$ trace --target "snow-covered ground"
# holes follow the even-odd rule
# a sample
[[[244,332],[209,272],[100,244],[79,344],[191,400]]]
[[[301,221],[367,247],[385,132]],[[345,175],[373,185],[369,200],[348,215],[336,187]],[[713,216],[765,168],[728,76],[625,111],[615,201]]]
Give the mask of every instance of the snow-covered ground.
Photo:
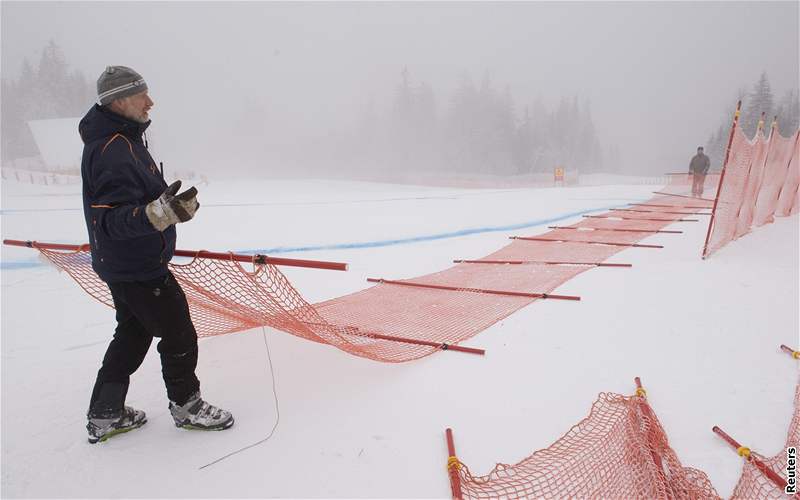
[[[742,460],[710,431],[717,424],[745,444],[769,456],[779,452],[787,434],[798,364],[777,349],[779,344],[798,345],[798,218],[792,217],[758,229],[703,262],[699,257],[706,229],[706,216],[701,221],[670,225],[686,232],[653,236],[644,242],[664,244],[664,249],[628,249],[611,260],[632,263],[634,268],[601,268],[586,272],[559,288],[557,293],[581,295],[582,302],[538,301],[464,343],[487,349],[485,358],[450,351],[398,365],[376,363],[275,330],[258,330],[201,340],[199,372],[205,398],[234,412],[237,424],[229,431],[214,433],[182,431],[172,425],[155,348],[133,378],[128,403],[146,411],[150,420],[143,428],[99,445],[87,445],[84,426],[91,384],[115,325],[113,311],[89,298],[70,278],[43,264],[27,249],[2,247],[2,496],[12,497],[449,497],[444,428],[453,427],[459,456],[475,473],[485,473],[497,462],[513,463],[550,444],[586,415],[598,392],[633,393],[633,378],[639,375],[682,463],[706,471],[720,494],[729,495],[739,475]],[[287,256],[349,262],[349,272],[283,268],[298,290],[312,303],[367,287],[365,277],[407,278],[443,269],[455,258],[478,258],[507,244],[507,235],[541,233],[554,222],[564,225],[581,219],[577,214],[649,199],[653,186],[607,186],[575,188],[470,190],[321,180],[213,179],[200,189],[201,208],[196,219],[179,227],[179,248],[270,252]],[[86,241],[79,186],[37,186],[7,182],[2,183],[2,238],[78,243]],[[201,471],[200,466],[265,437],[277,420],[267,340],[281,418],[273,438]]]

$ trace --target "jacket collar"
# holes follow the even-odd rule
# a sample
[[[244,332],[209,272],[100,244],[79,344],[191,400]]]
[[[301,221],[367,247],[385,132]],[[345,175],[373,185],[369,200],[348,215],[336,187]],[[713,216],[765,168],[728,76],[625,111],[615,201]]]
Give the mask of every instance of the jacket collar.
[[[144,123],[140,123],[115,113],[105,107],[95,104],[87,113],[81,121],[79,125],[79,132],[85,144],[103,138],[119,133],[135,141],[142,142],[142,136],[151,123],[149,120]]]

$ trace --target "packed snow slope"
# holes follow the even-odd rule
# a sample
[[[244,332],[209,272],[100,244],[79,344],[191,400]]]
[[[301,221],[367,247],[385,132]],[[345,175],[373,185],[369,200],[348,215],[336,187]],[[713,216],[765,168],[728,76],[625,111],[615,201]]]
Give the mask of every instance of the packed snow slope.
[[[741,459],[710,431],[717,424],[745,444],[769,456],[780,451],[790,419],[798,363],[778,350],[778,344],[798,346],[798,219],[792,217],[758,229],[704,261],[699,258],[708,217],[698,216],[702,221],[672,224],[684,234],[659,234],[642,241],[665,245],[664,249],[627,249],[610,261],[633,263],[633,268],[600,268],[581,274],[554,292],[582,296],[581,302],[538,301],[465,342],[488,350],[484,357],[446,351],[411,363],[381,364],[274,330],[256,330],[201,340],[198,372],[205,398],[234,412],[237,424],[229,431],[214,433],[178,430],[171,421],[155,346],[132,381],[127,403],[147,412],[149,421],[143,428],[94,446],[86,443],[85,416],[92,383],[115,324],[113,311],[91,299],[67,276],[38,260],[31,249],[2,247],[2,497],[124,497],[449,497],[444,428],[453,427],[459,457],[476,473],[485,473],[497,462],[514,463],[555,440],[586,415],[598,392],[634,393],[633,377],[641,376],[650,401],[683,464],[705,470],[720,493],[729,495],[741,471]],[[549,224],[568,225],[587,213],[648,199],[656,186],[611,186],[529,189],[455,189],[321,180],[215,179],[198,187],[201,208],[194,220],[179,227],[179,248],[269,252],[284,256],[349,262],[349,272],[282,268],[299,291],[312,303],[367,288],[366,277],[407,278],[443,269],[459,258],[479,258],[505,245],[509,235],[538,235]],[[2,238],[78,243],[87,241],[78,186],[35,186],[5,181],[2,185]],[[280,421],[272,439],[200,471],[200,466],[265,437],[275,423],[279,409]]]

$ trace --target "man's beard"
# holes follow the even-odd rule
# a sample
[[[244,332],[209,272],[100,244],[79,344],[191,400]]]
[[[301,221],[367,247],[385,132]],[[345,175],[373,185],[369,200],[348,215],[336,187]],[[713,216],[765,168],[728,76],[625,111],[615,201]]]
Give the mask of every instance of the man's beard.
[[[127,117],[139,123],[143,124],[148,122],[149,120],[148,114],[147,112],[143,112],[142,114],[136,115],[131,114],[131,116]]]

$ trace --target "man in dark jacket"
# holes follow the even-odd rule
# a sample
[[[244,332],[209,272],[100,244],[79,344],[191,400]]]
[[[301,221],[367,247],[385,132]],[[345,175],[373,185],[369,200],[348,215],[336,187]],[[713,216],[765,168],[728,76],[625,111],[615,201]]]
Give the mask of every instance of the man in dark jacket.
[[[231,413],[206,403],[200,396],[200,385],[195,373],[198,354],[197,334],[190,318],[187,300],[181,287],[167,267],[174,253],[176,238],[175,224],[191,220],[199,206],[194,187],[179,194],[180,180],[168,187],[148,151],[142,136],[150,123],[148,112],[153,105],[144,79],[132,69],[122,66],[109,66],[97,80],[98,104],[92,107],[80,122],[79,131],[85,145],[82,158],[83,206],[90,242],[93,270],[109,285],[116,311],[117,327],[97,375],[89,406],[87,427],[90,444],[141,426],[146,422],[145,413],[124,405],[131,376],[142,363],[154,336],[160,338],[158,345],[171,414],[177,427],[210,430],[223,430],[234,424]]]
[[[693,177],[692,192],[692,196],[698,197],[702,197],[704,186],[705,177],[710,167],[710,160],[704,153],[704,149],[702,146],[697,148],[697,154],[691,159],[689,167],[689,174]]]

